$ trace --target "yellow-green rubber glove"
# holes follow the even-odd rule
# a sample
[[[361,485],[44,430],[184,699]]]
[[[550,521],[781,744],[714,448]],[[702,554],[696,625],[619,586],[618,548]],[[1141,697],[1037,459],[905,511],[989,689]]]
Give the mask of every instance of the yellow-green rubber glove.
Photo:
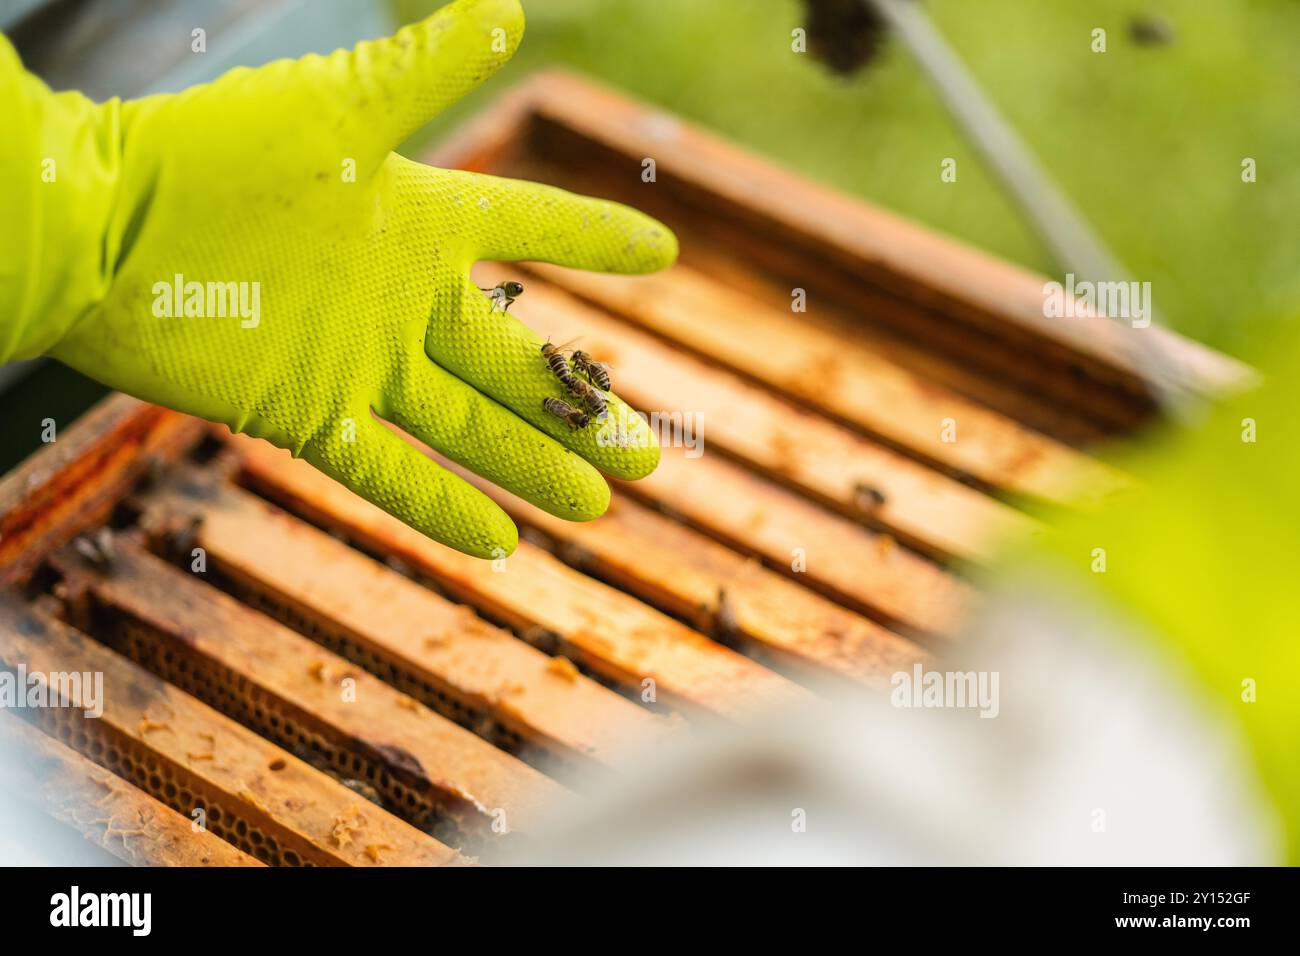
[[[431,538],[480,557],[502,557],[515,549],[517,530],[496,504],[461,479],[439,467],[371,416],[371,410],[467,468],[565,519],[591,520],[606,509],[610,492],[599,471],[634,480],[654,470],[659,451],[648,428],[612,398],[609,413],[635,429],[618,442],[601,441],[598,422],[577,431],[542,409],[543,397],[566,395],[543,361],[537,336],[493,306],[468,276],[475,260],[538,260],[601,271],[636,273],[661,269],[676,257],[676,240],[663,225],[629,208],[534,184],[423,166],[390,152],[403,138],[504,64],[521,40],[524,18],[517,0],[459,0],[397,35],[331,54],[236,71],[178,94],[96,104],[75,93],[55,94],[22,69],[12,48],[0,36],[0,102],[7,124],[0,162],[0,240],[0,361],[47,354],[119,390],[230,426],[286,448]]]

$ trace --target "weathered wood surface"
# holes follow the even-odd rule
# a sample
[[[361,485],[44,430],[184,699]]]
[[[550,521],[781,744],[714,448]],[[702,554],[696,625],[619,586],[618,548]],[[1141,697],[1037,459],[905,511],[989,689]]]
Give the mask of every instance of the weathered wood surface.
[[[107,571],[91,567],[77,554],[62,551],[54,560],[64,579],[62,590],[76,621],[151,671],[325,769],[372,787],[390,806],[422,827],[437,826],[439,834],[462,833],[471,840],[491,842],[510,833],[530,830],[549,804],[573,796],[547,777],[360,668],[208,585],[200,575],[175,568],[129,541],[119,540],[112,566]]]
[[[892,536],[865,528],[716,455],[691,460],[680,454],[664,454],[656,473],[638,482],[618,482],[620,491],[660,508],[743,554],[758,556],[770,567],[856,611],[888,625],[939,637],[951,637],[979,599],[970,585],[950,571],[900,546]]]
[[[806,690],[629,596],[576,571],[541,549],[523,541],[499,572],[491,564],[440,546],[298,460],[260,441],[237,440],[245,480],[289,510],[341,530],[368,547],[400,559],[436,580],[442,589],[522,633],[537,630],[553,635],[567,655],[593,672],[642,694],[652,689],[657,698],[685,708],[735,717],[752,708],[805,700]]]
[[[374,805],[325,774],[84,635],[9,596],[0,596],[0,660],[11,670],[23,665],[29,674],[103,673],[102,716],[89,718],[82,716],[92,697],[83,692],[67,698],[70,706],[31,711],[42,727],[188,817],[195,808],[204,809],[208,829],[266,862],[325,865],[443,865],[463,862],[457,852]]]
[[[264,865],[205,829],[193,827],[193,821],[16,716],[0,714],[0,781],[15,796],[28,801],[122,861],[135,866],[198,866],[235,867]]]
[[[471,608],[450,601],[259,498],[197,470],[145,498],[145,526],[164,534],[183,533],[186,549],[202,548],[211,573],[235,585],[235,591],[270,610],[285,609],[302,629],[350,658],[371,660],[387,681],[472,727],[484,719],[499,724],[525,746],[583,766],[616,766],[637,756],[641,748],[661,742],[671,730],[665,721],[552,657],[477,617]]]
[[[158,463],[177,458],[207,433],[204,422],[118,394],[111,395],[0,481],[0,586],[21,583],[39,562],[41,556],[87,528],[102,522],[125,493]]]
[[[609,511],[597,522],[567,523],[482,480],[474,481],[522,525],[543,532],[563,560],[676,615],[695,621],[696,628],[725,640],[747,644],[751,653],[815,682],[833,674],[872,686],[885,686],[892,675],[930,657],[917,644],[764,567],[760,561],[745,556],[623,495],[614,495]]]

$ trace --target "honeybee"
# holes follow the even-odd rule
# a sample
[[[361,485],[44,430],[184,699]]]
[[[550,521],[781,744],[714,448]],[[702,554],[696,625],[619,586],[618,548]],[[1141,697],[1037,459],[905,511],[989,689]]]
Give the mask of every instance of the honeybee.
[[[490,311],[494,312],[499,310],[506,313],[509,307],[524,291],[523,283],[512,281],[504,281],[489,289],[480,287],[480,291],[487,293],[492,302]]]
[[[541,348],[541,352],[551,371],[559,381],[572,391],[576,380],[570,367],[569,362],[563,353],[561,346],[553,346],[549,340]]]
[[[886,502],[886,497],[884,493],[874,486],[865,482],[859,482],[853,487],[855,504],[863,511],[874,511],[884,506]]]
[[[729,599],[726,588],[719,588],[717,602],[713,617],[713,624],[714,636],[724,643],[734,643],[736,638],[741,633],[734,607]]]
[[[113,532],[105,525],[95,533],[78,537],[73,542],[73,546],[78,553],[89,562],[97,567],[107,570],[112,567],[116,556],[116,551]]]
[[[590,419],[587,413],[560,399],[549,397],[542,400],[543,408],[552,415],[567,422],[572,428],[585,428],[589,423]]]
[[[595,361],[587,352],[580,350],[575,350],[571,356],[571,360],[574,371],[585,376],[594,385],[604,391],[611,391],[611,381],[609,375],[609,367],[606,363]]]
[[[566,384],[570,391],[599,419],[605,418],[608,413],[606,399],[597,389],[586,381],[575,376],[571,376],[572,380]]]

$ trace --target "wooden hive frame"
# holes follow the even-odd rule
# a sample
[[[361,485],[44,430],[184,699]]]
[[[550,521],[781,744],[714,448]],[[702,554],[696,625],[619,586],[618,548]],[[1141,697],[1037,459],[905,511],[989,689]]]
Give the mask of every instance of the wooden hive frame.
[[[1154,414],[1147,386],[1120,329],[1097,319],[1043,319],[1042,278],[796,178],[663,114],[565,73],[541,73],[518,87],[432,156],[430,162],[543,181],[628,202],[664,219],[682,238],[681,263],[655,277],[607,277],[530,264],[514,315],[558,341],[581,335],[583,348],[613,363],[618,390],[639,409],[701,413],[708,452],[695,458],[671,447],[650,479],[617,485],[609,514],[591,524],[568,524],[479,481],[526,531],[506,574],[433,543],[277,449],[121,395],[111,397],[0,482],[0,662],[9,669],[105,673],[104,716],[86,719],[65,687],[65,707],[0,718],[0,740],[31,758],[6,763],[6,776],[60,818],[131,863],[452,864],[493,856],[558,802],[579,800],[587,775],[613,774],[643,746],[768,705],[797,705],[827,685],[884,685],[892,673],[941,653],[978,597],[964,570],[989,561],[1000,542],[1037,532],[1023,505],[1114,491],[1126,478],[1087,455],[1088,444],[1133,429]],[[1184,387],[1210,395],[1249,381],[1249,369],[1171,333],[1146,330]],[[113,556],[96,564],[73,539],[113,527]],[[480,265],[480,285],[525,270]],[[803,289],[808,311],[791,312],[792,289]],[[207,815],[206,833],[190,827],[196,807]],[[641,179],[645,159],[655,159],[654,183]]]

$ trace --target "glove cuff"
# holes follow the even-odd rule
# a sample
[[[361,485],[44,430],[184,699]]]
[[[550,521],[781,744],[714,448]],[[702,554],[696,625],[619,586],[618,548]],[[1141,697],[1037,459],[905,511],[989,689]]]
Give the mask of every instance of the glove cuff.
[[[111,238],[109,226],[119,190],[122,148],[120,100],[97,105],[79,93],[53,93],[42,81],[25,71],[11,45],[0,35],[0,100],[7,114],[6,145],[0,153],[0,205],[8,213],[0,227],[0,362],[32,358],[46,353],[105,297],[115,271],[119,243]]]

